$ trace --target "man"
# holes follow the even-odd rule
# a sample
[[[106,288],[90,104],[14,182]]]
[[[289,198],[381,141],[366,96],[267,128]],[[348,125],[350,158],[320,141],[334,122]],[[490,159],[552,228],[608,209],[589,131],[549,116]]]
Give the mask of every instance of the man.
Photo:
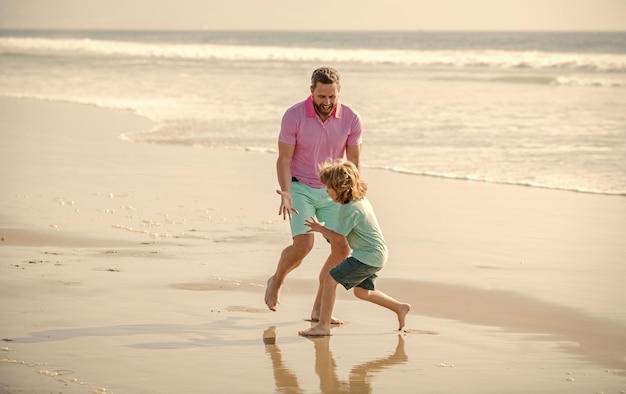
[[[362,121],[358,114],[339,101],[340,83],[339,73],[334,68],[322,67],[314,71],[311,78],[310,95],[307,99],[294,105],[285,112],[282,119],[278,145],[277,174],[280,190],[276,191],[281,197],[279,212],[284,220],[289,219],[292,233],[292,244],[286,247],[281,254],[274,275],[268,279],[265,297],[266,304],[271,311],[278,310],[280,290],[289,272],[298,267],[313,248],[314,235],[303,222],[313,216],[333,230],[336,224],[339,205],[327,195],[325,187],[319,180],[319,165],[330,159],[346,158],[360,168]],[[311,316],[312,321],[317,321],[319,317],[322,283],[329,270],[338,264],[350,254],[349,245],[345,242],[337,245],[331,245],[331,252],[320,272],[320,283]],[[342,323],[334,318],[332,323]]]

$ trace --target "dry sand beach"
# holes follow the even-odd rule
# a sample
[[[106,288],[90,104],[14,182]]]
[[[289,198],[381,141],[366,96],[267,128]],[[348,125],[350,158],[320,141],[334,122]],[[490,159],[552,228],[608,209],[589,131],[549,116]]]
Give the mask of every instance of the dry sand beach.
[[[279,218],[273,154],[131,143],[118,138],[123,133],[151,128],[150,122],[131,113],[87,106],[30,100],[0,99],[0,393],[342,393],[626,393],[626,198],[405,175],[366,168],[369,146],[364,145],[364,178],[390,248],[391,258],[377,282],[382,291],[412,304],[405,333],[394,331],[396,320],[389,312],[358,300],[339,288],[335,315],[348,322],[327,338],[307,339],[297,335],[307,324],[318,271],[328,250],[320,238],[313,253],[287,279],[278,313],[269,312],[263,302],[264,286],[290,236],[288,226]]]

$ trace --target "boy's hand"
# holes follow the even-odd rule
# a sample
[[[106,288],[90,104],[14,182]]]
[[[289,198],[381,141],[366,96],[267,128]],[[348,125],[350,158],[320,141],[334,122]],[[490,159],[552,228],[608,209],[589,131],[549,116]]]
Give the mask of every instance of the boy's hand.
[[[311,216],[310,219],[306,219],[303,224],[311,229],[306,232],[320,232],[325,228],[324,224],[326,224],[324,222],[320,222],[313,216]]]

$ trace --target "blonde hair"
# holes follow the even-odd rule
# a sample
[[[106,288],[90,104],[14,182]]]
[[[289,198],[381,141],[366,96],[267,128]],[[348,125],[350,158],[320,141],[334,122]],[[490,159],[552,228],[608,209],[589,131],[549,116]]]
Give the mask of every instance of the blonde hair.
[[[327,161],[321,165],[319,174],[320,180],[327,188],[332,189],[336,192],[338,202],[345,204],[355,200],[359,200],[366,196],[367,184],[361,178],[358,168],[351,162],[340,159],[337,160]]]

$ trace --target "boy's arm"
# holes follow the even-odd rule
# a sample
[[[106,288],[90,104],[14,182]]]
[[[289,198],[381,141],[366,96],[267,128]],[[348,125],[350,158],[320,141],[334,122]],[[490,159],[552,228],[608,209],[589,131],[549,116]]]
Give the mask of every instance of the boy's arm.
[[[322,234],[332,245],[341,244],[347,244],[347,238],[344,236],[326,227],[323,222],[319,222],[316,217],[313,216],[309,219],[305,220],[304,224],[310,228],[309,232],[318,232]]]

